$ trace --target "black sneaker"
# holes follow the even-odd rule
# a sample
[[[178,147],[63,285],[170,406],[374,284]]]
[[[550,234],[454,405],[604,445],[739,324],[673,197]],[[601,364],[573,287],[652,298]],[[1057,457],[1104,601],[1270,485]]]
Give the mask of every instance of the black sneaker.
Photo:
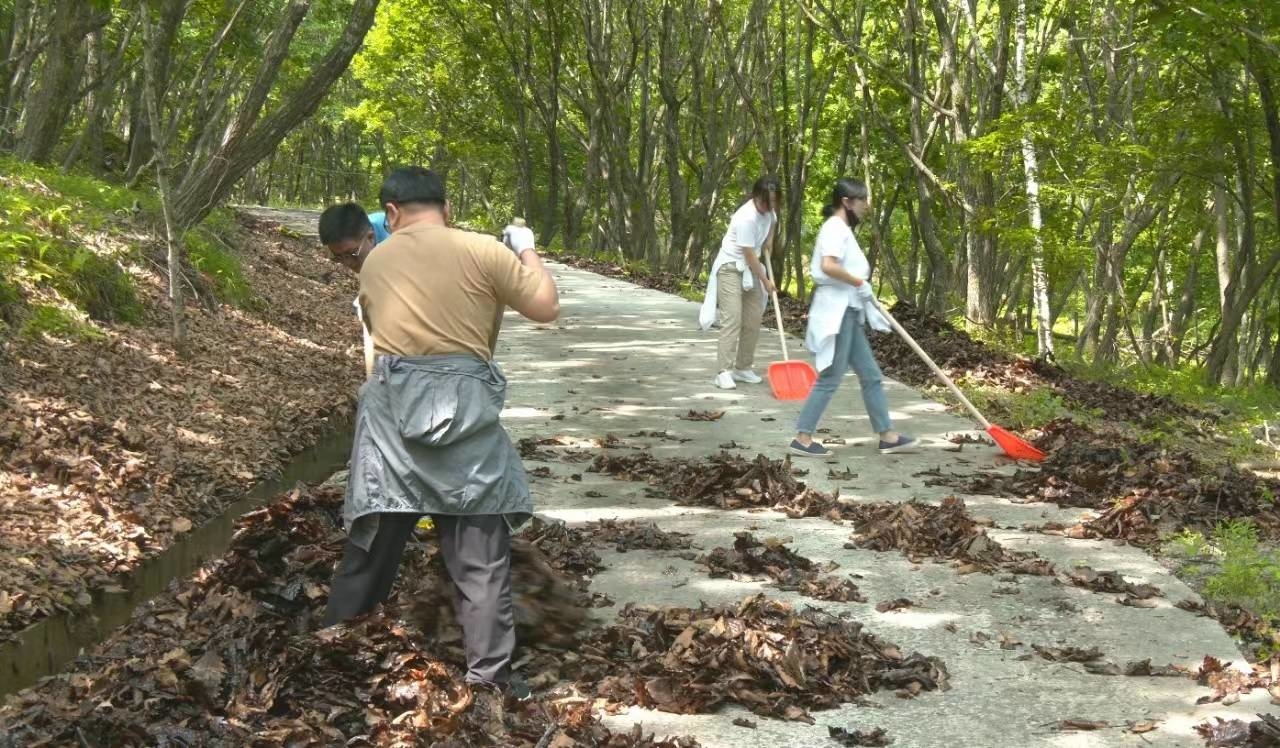
[[[509,682],[502,689],[505,699],[508,704],[525,702],[532,698],[532,694],[531,689],[525,680],[518,675],[513,674],[510,678]]]
[[[917,441],[915,438],[905,435],[900,434],[895,442],[888,442],[881,440],[878,448],[880,454],[889,454],[908,449],[915,445]]]
[[[833,455],[832,451],[816,441],[812,441],[808,446],[803,445],[797,440],[793,440],[790,445],[789,448],[792,453],[812,457],[825,457]]]

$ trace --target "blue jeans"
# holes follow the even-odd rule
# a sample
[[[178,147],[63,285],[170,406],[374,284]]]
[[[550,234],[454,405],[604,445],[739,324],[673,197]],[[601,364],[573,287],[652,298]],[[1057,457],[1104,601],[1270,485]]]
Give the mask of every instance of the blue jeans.
[[[882,380],[882,374],[869,344],[861,310],[850,307],[845,312],[836,341],[834,357],[831,365],[820,373],[801,410],[797,424],[797,432],[813,434],[822,415],[828,406],[847,369],[852,369],[858,377],[864,404],[873,430],[878,434],[891,430],[892,426]]]

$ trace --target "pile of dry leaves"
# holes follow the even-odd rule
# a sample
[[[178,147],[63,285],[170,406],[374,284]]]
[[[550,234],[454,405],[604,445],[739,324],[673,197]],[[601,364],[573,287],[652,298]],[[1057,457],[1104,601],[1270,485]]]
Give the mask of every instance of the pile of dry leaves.
[[[688,550],[693,546],[690,534],[663,530],[653,523],[647,523],[631,520],[603,519],[586,525],[579,531],[594,544],[611,547],[618,552],[635,550],[672,551]]]
[[[1102,515],[1068,531],[1074,537],[1121,539],[1145,545],[1156,542],[1162,531],[1187,527],[1209,532],[1224,518],[1250,518],[1269,538],[1280,538],[1280,512],[1271,498],[1280,494],[1280,482],[1228,464],[1210,465],[1189,453],[1169,451],[1156,444],[1146,444],[1124,436],[1112,429],[1094,430],[1069,421],[1057,421],[1046,426],[1036,444],[1050,455],[1035,471],[1020,471],[1011,476],[989,475],[931,480],[931,484],[948,484],[971,493],[992,493],[1032,501],[1049,501],[1060,505],[1102,509]]]
[[[638,734],[615,734],[604,729],[584,709],[535,700],[508,717],[509,736],[491,736],[469,708],[473,697],[462,684],[455,641],[425,635],[405,613],[438,563],[434,553],[406,553],[400,589],[380,613],[317,632],[332,570],[344,542],[337,522],[342,500],[336,487],[294,493],[241,519],[229,554],[151,602],[97,651],[59,675],[13,698],[0,713],[0,746],[80,745],[97,746],[203,745],[212,748],[251,745],[383,745],[406,744],[534,746],[541,745],[688,748],[690,741],[657,742]],[[544,524],[522,540],[516,575],[520,605],[545,612],[537,619],[522,621],[521,636],[537,647],[577,638],[578,631],[566,632],[565,617],[580,609],[570,583],[562,583],[552,567],[592,573],[592,555],[581,550],[576,538]]]
[[[1220,702],[1227,704],[1236,703],[1243,694],[1247,694],[1256,688],[1266,689],[1272,697],[1272,704],[1280,697],[1280,655],[1273,655],[1270,661],[1256,664],[1247,672],[1240,671],[1212,657],[1205,657],[1196,676],[1198,684],[1212,689],[1212,693],[1197,700],[1197,704]],[[1260,748],[1280,745],[1280,720],[1273,716],[1259,714],[1257,720],[1251,721],[1217,719],[1197,725],[1197,731],[1204,739],[1207,746],[1222,747]]]
[[[563,525],[534,519],[512,542],[512,584],[518,642],[525,648],[548,649],[570,648],[576,644],[587,619],[587,609],[596,603],[587,590],[591,576],[600,571],[600,560],[579,532]],[[409,601],[408,606],[420,630],[440,645],[435,654],[457,664],[465,663],[461,628],[455,618],[452,586],[436,543],[429,534],[426,539],[426,558],[420,570],[404,580],[401,598]]]
[[[1015,573],[1050,575],[1054,573],[1052,565],[1034,554],[1011,552],[989,537],[968,513],[963,500],[953,497],[946,497],[939,506],[920,502],[859,504],[846,507],[845,512],[856,528],[850,546],[878,551],[898,550],[914,561],[928,558],[959,561],[976,569],[989,570],[996,567]]]
[[[792,517],[828,516],[834,519],[840,518],[843,506],[834,493],[829,494],[809,488],[794,476],[789,459],[772,460],[761,454],[750,460],[727,452],[703,459],[659,459],[644,451],[633,454],[623,455],[605,454],[597,457],[589,469],[622,480],[645,481],[659,490],[661,495],[684,505],[709,506],[723,509],[762,508],[776,509]]]
[[[184,357],[176,355],[169,342],[170,325],[162,276],[138,276],[144,315],[139,324],[103,323],[101,340],[12,339],[0,342],[0,512],[5,518],[5,542],[0,545],[0,636],[57,612],[81,608],[91,601],[91,592],[119,584],[119,576],[217,512],[259,478],[276,472],[284,461],[348,420],[361,371],[351,346],[360,334],[349,305],[356,286],[354,277],[329,263],[319,246],[263,229],[246,234],[240,255],[244,277],[259,301],[248,310],[197,302],[188,308],[189,346]]]
[[[1197,725],[1196,729],[1209,748],[1273,748],[1280,744],[1280,718],[1270,715],[1258,714],[1258,719],[1248,722],[1241,720],[1224,720],[1220,718]]]
[[[629,606],[620,613],[621,622],[604,629],[582,646],[566,670],[583,688],[618,705],[637,705],[677,713],[706,713],[725,703],[736,703],[759,715],[812,722],[809,712],[857,701],[876,690],[891,689],[904,698],[948,686],[946,668],[940,660],[915,653],[906,656],[895,647],[863,631],[861,623],[813,609],[799,610],[757,594],[736,606],[656,609]]]
[[[750,532],[737,532],[733,548],[717,548],[699,560],[708,568],[711,577],[728,577],[739,581],[772,580],[777,588],[788,591],[796,591],[803,595],[819,599],[844,602],[865,602],[865,598],[850,579],[822,575],[838,567],[834,562],[821,567],[787,547],[783,541],[776,538],[767,538],[761,543]]]

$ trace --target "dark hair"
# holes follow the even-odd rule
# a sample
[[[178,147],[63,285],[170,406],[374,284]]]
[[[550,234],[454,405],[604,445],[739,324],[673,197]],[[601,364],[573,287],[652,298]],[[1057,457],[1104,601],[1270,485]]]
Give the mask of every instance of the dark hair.
[[[831,217],[844,199],[867,199],[869,194],[867,186],[859,180],[848,178],[839,178],[833,188],[829,202],[821,208],[823,218]],[[848,221],[851,227],[857,225],[858,218],[850,213]]]
[[[319,218],[318,231],[321,243],[327,245],[349,239],[359,239],[372,229],[372,225],[364,209],[353,201],[330,206],[323,211]]]
[[[435,205],[443,208],[446,203],[444,180],[435,172],[419,166],[398,167],[385,177],[380,189],[379,200],[381,205],[394,204],[400,205],[409,204]]]
[[[780,191],[780,185],[777,177],[770,175],[759,177],[753,184],[751,194],[752,198],[762,198],[771,195],[777,195]]]

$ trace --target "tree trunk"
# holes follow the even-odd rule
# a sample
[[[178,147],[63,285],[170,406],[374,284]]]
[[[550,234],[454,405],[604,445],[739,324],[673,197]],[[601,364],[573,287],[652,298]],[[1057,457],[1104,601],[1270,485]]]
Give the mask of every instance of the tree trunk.
[[[12,8],[11,25],[5,29],[5,42],[0,45],[0,149],[11,148],[16,139],[20,110],[19,102],[27,92],[29,78],[33,65],[41,50],[35,39],[37,11],[33,0],[15,0]]]
[[[23,114],[24,121],[15,152],[19,158],[39,163],[48,163],[65,127],[69,114],[79,95],[79,76],[83,63],[83,40],[85,36],[105,26],[111,18],[110,12],[95,12],[93,6],[81,0],[63,0],[54,6],[50,19],[50,42],[44,54],[40,80],[27,93]]]
[[[1033,245],[1031,261],[1032,277],[1032,294],[1037,326],[1038,355],[1043,359],[1053,359],[1054,353],[1050,314],[1048,281],[1045,273],[1037,155],[1028,126],[1024,124],[1021,136],[1021,147],[1025,173],[1026,193]],[[1026,0],[1017,0],[1015,71],[1017,82],[1017,96],[1020,109],[1025,109],[1028,103],[1026,46],[1027,28]]]
[[[157,156],[155,163],[165,233],[168,289],[172,322],[171,337],[174,348],[180,355],[185,354],[187,343],[183,269],[185,262],[181,236],[176,234],[171,208],[172,195],[168,179],[167,148],[171,130],[163,125],[160,114],[160,70],[157,58],[158,42],[154,28],[144,9],[142,16],[144,43],[144,82],[143,97],[150,133],[159,140],[153,142],[152,147]]]
[[[263,117],[261,111],[287,49],[284,39],[292,40],[292,33],[278,28],[255,81],[227,132],[227,136],[220,146],[192,175],[175,188],[173,209],[175,225],[182,229],[195,225],[229,194],[239,179],[255,165],[270,155],[291,130],[314,113],[331,86],[345,71],[373,22],[379,0],[355,0],[346,24],[340,36],[299,86],[281,98],[281,102],[275,110]]]

